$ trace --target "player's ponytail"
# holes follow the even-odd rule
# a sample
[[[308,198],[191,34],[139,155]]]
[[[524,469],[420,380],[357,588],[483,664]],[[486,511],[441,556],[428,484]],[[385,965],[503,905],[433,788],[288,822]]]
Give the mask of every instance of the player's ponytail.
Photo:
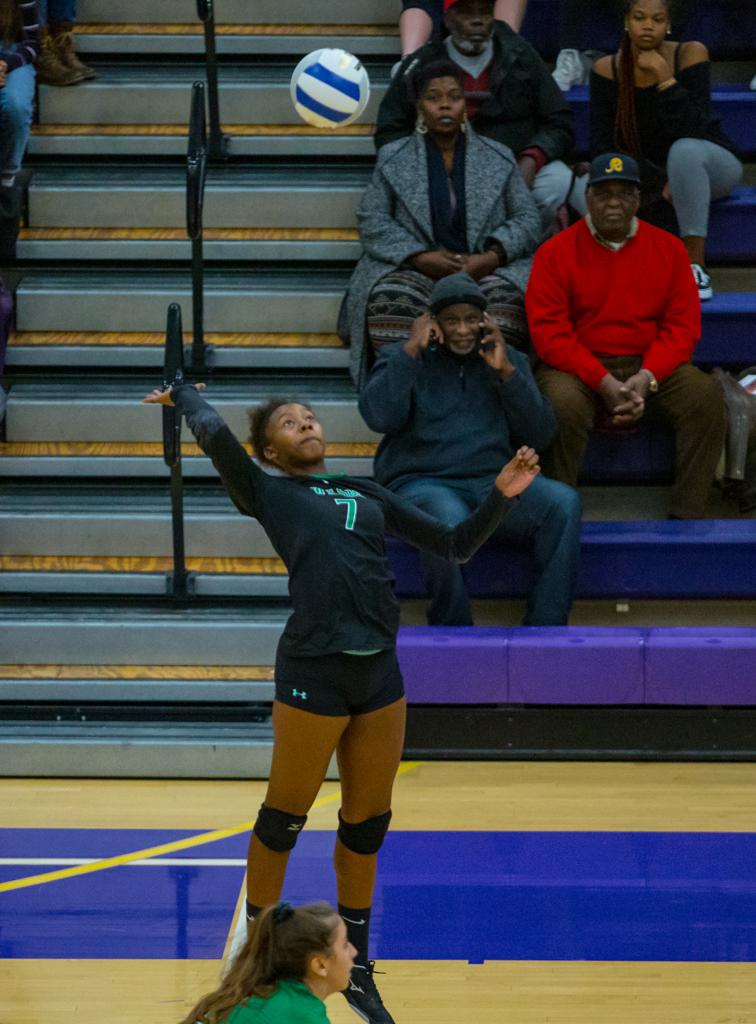
[[[305,980],[312,956],[331,953],[339,918],[329,903],[320,902],[296,908],[288,903],[280,903],[262,910],[255,919],[248,938],[231,965],[218,988],[201,999],[181,1024],[221,1024],[237,1005],[254,996],[269,998],[280,980]]]

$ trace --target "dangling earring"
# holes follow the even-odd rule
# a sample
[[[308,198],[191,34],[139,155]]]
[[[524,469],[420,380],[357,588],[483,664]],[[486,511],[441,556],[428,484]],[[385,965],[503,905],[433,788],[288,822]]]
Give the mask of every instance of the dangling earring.
[[[671,35],[671,28],[667,30],[666,34],[667,36]]]
[[[460,125],[460,129],[463,133],[467,132],[470,126],[470,122],[465,111]]]
[[[428,131],[428,127],[423,118],[422,114],[418,114],[415,126],[415,130],[418,134],[425,135]]]

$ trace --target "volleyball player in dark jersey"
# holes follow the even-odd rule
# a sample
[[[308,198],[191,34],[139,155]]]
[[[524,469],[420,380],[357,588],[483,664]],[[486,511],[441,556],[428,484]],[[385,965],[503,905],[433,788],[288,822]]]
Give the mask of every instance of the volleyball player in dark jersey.
[[[378,853],[389,824],[392,787],[403,749],[406,706],[395,646],[400,611],[384,549],[384,534],[391,533],[426,551],[465,562],[496,527],[511,504],[539,472],[537,454],[525,447],[500,472],[488,499],[463,522],[449,528],[369,479],[325,473],[323,428],[307,404],[273,399],[251,414],[252,441],[258,461],[279,473],[263,471],[250,457],[214,409],[188,384],[173,389],[153,391],[144,401],[175,406],[182,413],[203,451],[210,457],[235,505],[244,514],[257,517],[288,569],[293,610],[278,645],[273,710],[274,745],[269,785],[250,840],[247,878],[248,918],[279,899],[289,856],[336,750],[340,774],[342,803],[334,855],[340,913],[347,923],[349,938],[357,951],[350,987],[344,993],[352,1008],[369,1024],[393,1024],[374,983],[368,952],[368,931]]]

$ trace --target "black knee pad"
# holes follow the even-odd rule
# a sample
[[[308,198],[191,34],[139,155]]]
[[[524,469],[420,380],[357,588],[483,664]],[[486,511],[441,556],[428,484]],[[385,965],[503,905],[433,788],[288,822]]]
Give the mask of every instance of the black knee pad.
[[[275,852],[289,852],[295,845],[299,835],[307,820],[307,815],[296,815],[270,807],[263,803],[260,808],[253,831],[262,844]]]
[[[375,854],[380,849],[388,829],[392,814],[391,809],[383,814],[354,824],[345,822],[339,810],[339,816],[338,836],[343,845],[353,852],[361,854]]]

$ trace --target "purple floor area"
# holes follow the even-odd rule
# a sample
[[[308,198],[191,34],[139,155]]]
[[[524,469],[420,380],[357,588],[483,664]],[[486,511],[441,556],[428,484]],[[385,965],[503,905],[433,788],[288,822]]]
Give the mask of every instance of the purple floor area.
[[[678,961],[745,962],[756,960],[756,835],[729,833],[517,832],[392,832],[382,850],[375,902],[372,955],[385,959]],[[21,958],[213,958],[221,955],[243,877],[243,866],[190,863],[184,865],[124,867],[0,895],[0,956]],[[174,832],[0,830],[0,856],[89,856],[122,853],[186,835]],[[304,832],[291,859],[284,895],[296,902],[335,897],[332,864],[333,832]],[[246,836],[182,852],[180,858],[244,858]],[[18,878],[46,868],[0,865],[0,879]]]

